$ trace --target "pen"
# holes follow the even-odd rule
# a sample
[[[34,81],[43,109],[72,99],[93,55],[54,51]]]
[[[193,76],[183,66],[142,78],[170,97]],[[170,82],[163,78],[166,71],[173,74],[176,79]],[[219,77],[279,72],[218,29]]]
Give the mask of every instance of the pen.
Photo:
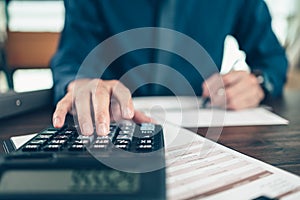
[[[206,98],[203,98],[202,104],[202,108],[207,108],[210,102],[210,98],[208,97],[204,97]]]
[[[210,97],[203,97],[202,106],[202,108],[208,108],[210,105]],[[235,66],[240,62],[244,60],[241,58],[240,58],[236,60],[232,65],[230,69],[230,71],[234,71],[235,70]],[[225,89],[224,87],[223,91],[224,93],[224,89]],[[221,87],[220,89],[222,89]]]

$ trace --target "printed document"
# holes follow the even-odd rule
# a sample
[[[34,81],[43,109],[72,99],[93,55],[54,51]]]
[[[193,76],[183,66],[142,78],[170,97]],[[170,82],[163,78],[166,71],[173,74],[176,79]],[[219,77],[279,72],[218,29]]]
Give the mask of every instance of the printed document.
[[[274,198],[286,200],[300,200],[300,177],[279,169],[255,159],[230,149],[226,147],[211,141],[188,130],[169,124],[164,124],[164,132],[166,149],[167,175],[167,196],[169,200],[186,199],[199,199],[216,200],[233,199],[244,200],[254,199],[263,196],[270,198]]]
[[[146,114],[155,119],[158,123],[163,124],[166,122],[183,127],[212,127],[235,126],[271,125],[285,125],[289,123],[289,121],[275,114],[263,107],[254,108],[237,111],[232,111],[214,108],[202,108],[202,99],[193,97],[140,97],[138,98],[134,98],[134,104],[135,108],[142,111]]]

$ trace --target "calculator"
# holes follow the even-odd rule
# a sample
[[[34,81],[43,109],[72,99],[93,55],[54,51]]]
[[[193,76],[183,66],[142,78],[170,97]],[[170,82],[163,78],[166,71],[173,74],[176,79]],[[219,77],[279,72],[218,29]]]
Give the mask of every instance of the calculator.
[[[71,125],[67,125],[59,129],[51,127],[44,129],[14,152],[9,153],[0,160],[0,199],[73,199],[166,199],[166,188],[165,161],[163,131],[160,125],[148,123],[137,124],[131,121],[125,120],[117,123],[111,123],[109,134],[105,136],[97,136],[96,133],[91,136],[84,136],[78,133],[78,127]]]

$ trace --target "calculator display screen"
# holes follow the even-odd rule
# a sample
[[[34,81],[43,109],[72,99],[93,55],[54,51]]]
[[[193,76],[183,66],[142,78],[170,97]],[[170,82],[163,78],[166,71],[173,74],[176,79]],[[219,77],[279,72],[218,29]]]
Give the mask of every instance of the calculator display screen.
[[[87,192],[107,194],[130,194],[137,193],[140,189],[140,174],[127,173],[114,170],[70,170],[66,169],[60,170],[50,170],[8,170],[3,173],[0,182],[0,193],[65,193],[69,192],[78,193],[87,193]]]

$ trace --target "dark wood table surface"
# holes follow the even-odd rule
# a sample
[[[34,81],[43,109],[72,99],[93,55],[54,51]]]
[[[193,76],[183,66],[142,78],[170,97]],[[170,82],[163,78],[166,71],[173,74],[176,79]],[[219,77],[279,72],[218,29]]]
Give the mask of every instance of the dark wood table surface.
[[[272,107],[274,112],[289,120],[290,121],[289,125],[261,126],[231,127],[224,127],[220,136],[217,142],[245,154],[298,175],[300,175],[300,90],[286,90],[282,98],[266,102],[268,105]],[[49,106],[41,109],[24,114],[0,120],[0,142],[13,136],[37,132],[43,129],[51,124],[51,115],[53,111],[53,107]],[[202,135],[207,132],[205,128],[190,129]],[[215,140],[214,135],[210,134],[209,138]],[[0,154],[4,154],[3,148],[0,148]]]

